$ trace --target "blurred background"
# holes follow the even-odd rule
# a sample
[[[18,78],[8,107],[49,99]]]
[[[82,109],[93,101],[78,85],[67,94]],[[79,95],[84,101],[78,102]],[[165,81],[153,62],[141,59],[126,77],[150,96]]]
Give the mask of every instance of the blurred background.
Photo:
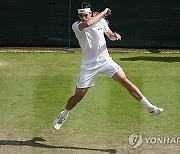
[[[79,20],[77,13],[77,9],[82,0],[20,0],[16,1],[12,0],[0,0],[0,46],[3,47],[42,47],[79,47],[78,42],[74,35],[71,26],[75,21]],[[180,0],[142,0],[136,1],[128,0],[124,1],[120,0],[97,0],[99,1],[90,0],[86,1],[92,4],[92,11],[103,11],[107,6],[112,10],[112,14],[108,18],[110,22],[109,27],[110,25],[111,30],[120,33],[122,37],[122,41],[110,42],[112,41],[107,40],[108,47],[117,48],[180,48]]]

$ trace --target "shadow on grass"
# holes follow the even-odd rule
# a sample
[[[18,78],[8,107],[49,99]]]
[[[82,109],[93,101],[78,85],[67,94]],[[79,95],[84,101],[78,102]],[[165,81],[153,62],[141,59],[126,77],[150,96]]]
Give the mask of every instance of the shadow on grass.
[[[47,141],[41,137],[36,137],[30,140],[24,141],[8,140],[0,140],[0,146],[5,145],[21,146],[30,146],[34,147],[49,148],[54,148],[67,149],[78,150],[82,150],[95,151],[106,152],[110,154],[112,154],[117,153],[116,149],[106,149],[90,148],[83,147],[65,146],[59,146],[49,145],[41,143],[38,142],[42,142]]]
[[[144,56],[136,56],[138,57],[124,58],[120,58],[120,60],[125,61],[149,61],[162,62],[166,62],[171,63],[176,62],[180,62],[180,57],[158,57]]]

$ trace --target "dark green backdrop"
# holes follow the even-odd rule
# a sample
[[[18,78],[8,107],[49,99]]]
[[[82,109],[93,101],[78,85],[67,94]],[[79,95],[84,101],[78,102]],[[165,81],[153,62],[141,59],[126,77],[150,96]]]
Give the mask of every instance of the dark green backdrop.
[[[72,47],[79,47],[78,43],[71,29],[71,26],[74,21],[78,20],[77,12],[76,10],[81,0],[9,0],[0,0],[0,46],[27,46]],[[108,40],[107,43],[109,47],[118,47],[141,48],[180,48],[180,0],[126,0],[125,1],[119,0],[88,0],[92,5],[93,11],[101,11],[107,7],[111,8],[113,14],[109,17],[110,23],[110,28],[114,31],[119,32],[122,36],[123,41],[112,42]]]

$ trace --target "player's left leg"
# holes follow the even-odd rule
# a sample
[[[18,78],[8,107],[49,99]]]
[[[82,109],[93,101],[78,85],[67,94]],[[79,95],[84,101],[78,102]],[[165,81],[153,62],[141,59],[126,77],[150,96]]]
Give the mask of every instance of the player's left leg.
[[[162,108],[159,108],[149,102],[146,98],[136,86],[129,80],[128,79],[125,74],[123,70],[122,69],[118,71],[111,77],[111,78],[116,81],[120,83],[121,85],[125,87],[132,96],[139,101],[141,101],[148,109],[151,115],[156,115],[160,114],[163,110]]]
[[[95,80],[98,74],[98,68],[90,70],[88,69],[82,69],[81,71],[77,82],[75,94],[69,98],[65,108],[64,111],[61,112],[55,120],[53,124],[54,129],[59,130],[64,122],[67,118],[70,111],[71,110],[81,101],[86,94],[89,88],[93,86],[94,86]]]

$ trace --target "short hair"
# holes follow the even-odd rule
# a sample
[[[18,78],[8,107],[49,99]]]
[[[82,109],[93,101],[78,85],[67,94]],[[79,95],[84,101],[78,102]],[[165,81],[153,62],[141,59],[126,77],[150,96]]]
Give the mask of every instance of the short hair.
[[[79,9],[91,8],[91,4],[87,2],[82,2],[78,8]]]

